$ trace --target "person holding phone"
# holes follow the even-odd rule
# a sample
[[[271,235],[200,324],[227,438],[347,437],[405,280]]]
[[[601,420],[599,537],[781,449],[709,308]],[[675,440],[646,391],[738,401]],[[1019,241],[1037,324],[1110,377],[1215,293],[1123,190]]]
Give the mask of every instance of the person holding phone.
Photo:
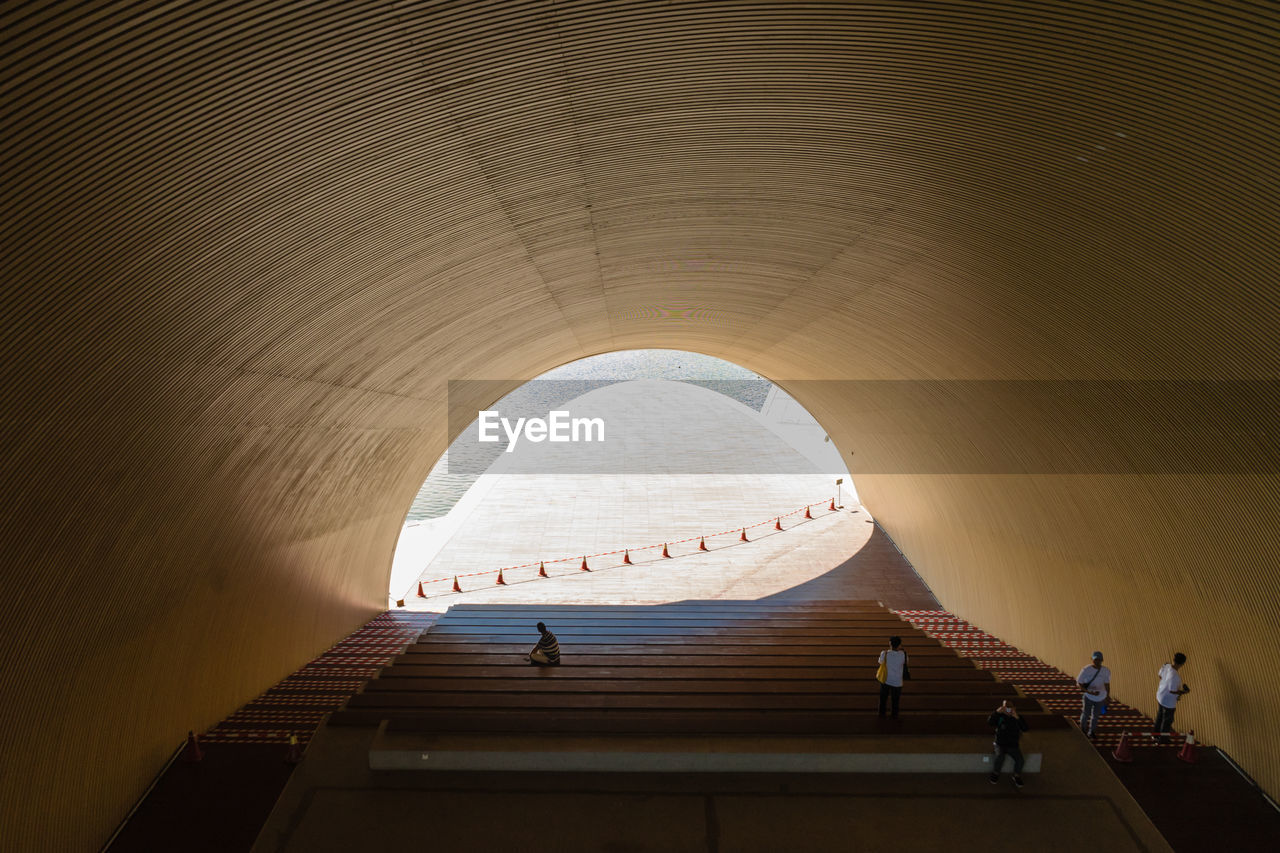
[[[992,773],[988,777],[992,784],[998,783],[1001,770],[1006,756],[1012,758],[1013,762],[1012,782],[1016,788],[1022,788],[1024,784],[1021,774],[1024,764],[1024,758],[1020,749],[1020,741],[1021,733],[1029,730],[1026,722],[1008,700],[1004,700],[999,708],[992,712],[987,723],[995,729],[994,743],[995,759]]]

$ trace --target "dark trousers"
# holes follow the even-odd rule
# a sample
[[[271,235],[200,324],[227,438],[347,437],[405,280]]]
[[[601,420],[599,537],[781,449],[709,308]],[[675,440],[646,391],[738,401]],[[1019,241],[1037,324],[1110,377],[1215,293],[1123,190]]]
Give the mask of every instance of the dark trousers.
[[[1019,746],[1002,746],[995,743],[995,760],[993,770],[997,774],[1001,771],[1006,755],[1012,758],[1013,762],[1013,773],[1016,775],[1021,773],[1024,763],[1024,759]]]
[[[1174,715],[1176,708],[1166,708],[1162,705],[1158,704],[1158,708],[1154,724],[1154,733],[1167,733],[1171,731]]]
[[[879,702],[879,715],[884,717],[886,710],[886,701],[890,696],[892,700],[892,708],[891,715],[896,718],[899,713],[900,698],[902,689],[902,686],[892,686],[883,682],[880,687]]]

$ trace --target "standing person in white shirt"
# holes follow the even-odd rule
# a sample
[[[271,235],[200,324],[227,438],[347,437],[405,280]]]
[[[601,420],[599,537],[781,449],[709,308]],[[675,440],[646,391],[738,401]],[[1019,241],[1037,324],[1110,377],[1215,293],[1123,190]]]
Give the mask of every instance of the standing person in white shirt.
[[[1179,698],[1190,692],[1190,688],[1184,684],[1178,671],[1186,663],[1186,655],[1180,652],[1175,654],[1172,663],[1165,663],[1159,671],[1159,684],[1156,697],[1158,705],[1152,737],[1158,739],[1163,743],[1168,743],[1174,715]]]
[[[890,636],[891,649],[880,651],[878,663],[885,666],[884,678],[881,682],[879,698],[879,716],[884,717],[886,712],[886,700],[892,697],[891,716],[897,719],[899,712],[899,706],[904,676],[908,673],[906,652],[900,648],[902,639],[898,636]]]
[[[1095,735],[1098,718],[1104,710],[1110,691],[1110,680],[1111,674],[1109,668],[1103,665],[1103,655],[1101,651],[1094,651],[1092,655],[1092,663],[1083,668],[1076,680],[1082,691],[1082,712],[1080,720],[1080,728],[1091,740]]]

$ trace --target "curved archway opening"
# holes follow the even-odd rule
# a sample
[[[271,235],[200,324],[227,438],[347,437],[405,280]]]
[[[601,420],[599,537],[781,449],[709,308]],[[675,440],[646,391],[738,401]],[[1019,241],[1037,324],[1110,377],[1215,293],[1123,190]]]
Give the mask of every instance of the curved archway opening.
[[[722,571],[726,591],[752,562],[766,562],[800,547],[799,536],[776,536],[802,523],[859,503],[847,468],[830,438],[814,417],[779,385],[743,367],[715,357],[680,349],[620,350],[569,362],[519,386],[482,410],[467,409],[463,427],[456,413],[449,432],[458,436],[436,463],[406,514],[391,573],[388,600],[435,609],[457,599],[456,586],[471,594],[497,584],[498,569],[504,569],[502,595],[534,594],[525,582],[582,574],[582,561],[611,571],[607,596],[652,598],[664,584],[674,592],[711,591],[706,577],[689,587],[690,572],[679,572],[679,555],[701,557],[701,573]],[[844,551],[810,559],[810,566],[834,565],[849,555],[850,543],[828,545]],[[761,540],[755,554],[711,559],[713,552]],[[485,388],[451,388],[451,398],[494,399]],[[545,583],[539,593],[577,594],[583,583],[569,586]],[[662,575],[639,568],[651,564],[677,569]]]

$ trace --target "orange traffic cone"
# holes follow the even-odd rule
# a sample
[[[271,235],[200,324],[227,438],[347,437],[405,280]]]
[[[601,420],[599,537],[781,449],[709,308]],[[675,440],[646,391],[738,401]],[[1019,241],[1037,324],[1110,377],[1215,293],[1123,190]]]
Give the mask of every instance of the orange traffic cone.
[[[709,550],[706,545],[705,541],[705,537],[702,537],[700,541],[699,550],[702,551],[707,551]]]
[[[664,543],[662,554],[662,557],[670,559],[671,557],[668,548],[668,544]]]
[[[498,574],[495,586],[496,585],[507,585],[503,573],[503,569],[500,568]]]
[[[780,517],[775,519],[775,527],[774,529],[779,531],[784,530],[780,522]]]
[[[581,567],[580,566],[581,571],[590,571],[588,566],[586,557],[584,556],[582,560]]]
[[[740,537],[740,541],[744,542],[749,541],[745,532],[745,528],[743,528]]]
[[[547,578],[548,576],[545,569],[545,563],[540,561],[540,566],[538,574],[538,577]]]
[[[1183,746],[1177,754],[1177,758],[1188,763],[1196,763],[1196,742],[1194,738],[1194,730],[1191,730],[1187,735]]]
[[[285,760],[289,764],[299,764],[302,758],[302,749],[295,734],[290,734],[289,739],[289,745]]]
[[[833,499],[835,498],[831,499],[829,507],[828,506],[829,511],[836,511],[835,500]]]
[[[453,592],[458,593],[462,592],[457,576],[454,576],[452,590]]]
[[[624,556],[623,563],[629,565],[633,564],[629,556],[629,550],[624,550]]]
[[[1128,732],[1124,731],[1120,740],[1112,755],[1113,759],[1122,763],[1131,763],[1133,760],[1131,747],[1128,738]]]
[[[804,519],[811,519],[813,518],[810,507],[806,505]]]
[[[418,584],[417,597],[425,598],[426,597],[423,589],[423,585],[421,581],[419,581]]]
[[[187,742],[182,755],[182,760],[187,763],[196,763],[201,761],[203,757],[203,752],[198,742],[198,738],[193,731],[189,731]]]

